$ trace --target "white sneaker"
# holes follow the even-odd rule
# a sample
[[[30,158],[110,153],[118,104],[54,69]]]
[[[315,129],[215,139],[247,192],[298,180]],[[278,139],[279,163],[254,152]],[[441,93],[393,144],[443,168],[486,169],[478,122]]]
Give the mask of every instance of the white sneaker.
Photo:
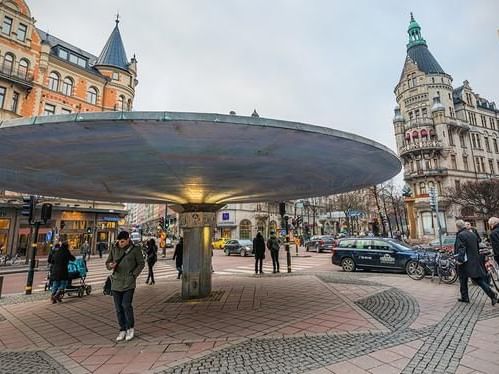
[[[126,335],[126,331],[120,331],[119,335],[117,336],[116,341],[123,341],[125,339]]]
[[[126,335],[125,340],[128,341],[129,341],[134,338],[134,328],[132,328],[126,331]]]

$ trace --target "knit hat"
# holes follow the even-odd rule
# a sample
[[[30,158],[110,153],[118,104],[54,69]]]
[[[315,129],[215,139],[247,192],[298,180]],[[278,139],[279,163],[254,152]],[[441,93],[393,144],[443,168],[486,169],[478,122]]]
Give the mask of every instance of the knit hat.
[[[130,236],[128,231],[122,231],[118,234],[117,239],[118,240],[124,240],[129,239]]]

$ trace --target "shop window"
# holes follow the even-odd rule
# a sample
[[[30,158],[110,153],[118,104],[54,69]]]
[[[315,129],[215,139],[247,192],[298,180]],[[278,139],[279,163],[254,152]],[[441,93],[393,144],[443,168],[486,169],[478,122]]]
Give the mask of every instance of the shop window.
[[[421,215],[422,220],[423,232],[424,235],[430,235],[434,233],[433,226],[433,220],[432,213],[430,212],[423,212]]]

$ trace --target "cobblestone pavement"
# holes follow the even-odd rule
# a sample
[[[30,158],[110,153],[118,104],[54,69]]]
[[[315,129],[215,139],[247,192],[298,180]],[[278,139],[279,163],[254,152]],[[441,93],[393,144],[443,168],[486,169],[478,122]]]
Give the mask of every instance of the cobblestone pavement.
[[[33,367],[39,368],[37,373],[222,373],[365,373],[497,373],[499,344],[499,308],[492,308],[488,300],[475,287],[471,287],[472,304],[456,303],[457,287],[422,281],[416,282],[403,275],[368,273],[321,272],[259,277],[239,276],[217,276],[212,284],[217,296],[201,301],[176,303],[179,282],[164,280],[153,286],[139,286],[134,299],[138,337],[129,343],[115,343],[116,325],[111,298],[104,296],[97,291],[88,297],[65,299],[62,304],[50,305],[46,299],[48,295],[2,299],[0,306],[0,373],[34,372]],[[17,365],[22,361],[27,367]]]
[[[0,352],[0,373],[5,374],[19,373],[28,374],[38,374],[42,373],[59,374],[71,373],[43,351],[25,352]]]

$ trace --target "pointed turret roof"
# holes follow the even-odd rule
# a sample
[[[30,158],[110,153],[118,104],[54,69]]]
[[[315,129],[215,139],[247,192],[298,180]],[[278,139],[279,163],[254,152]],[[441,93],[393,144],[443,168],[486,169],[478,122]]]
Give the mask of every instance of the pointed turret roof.
[[[409,42],[407,45],[407,55],[410,60],[416,64],[421,71],[427,74],[434,73],[446,74],[445,72],[438,62],[429,50],[426,41],[422,36],[421,32],[421,28],[414,18],[413,14],[411,12],[411,20],[408,28]],[[402,71],[402,78],[404,74]]]
[[[126,70],[128,69],[128,61],[118,25],[119,23],[119,17],[117,17],[115,27],[112,32],[103,49],[95,65],[97,66],[101,65],[117,67]]]

